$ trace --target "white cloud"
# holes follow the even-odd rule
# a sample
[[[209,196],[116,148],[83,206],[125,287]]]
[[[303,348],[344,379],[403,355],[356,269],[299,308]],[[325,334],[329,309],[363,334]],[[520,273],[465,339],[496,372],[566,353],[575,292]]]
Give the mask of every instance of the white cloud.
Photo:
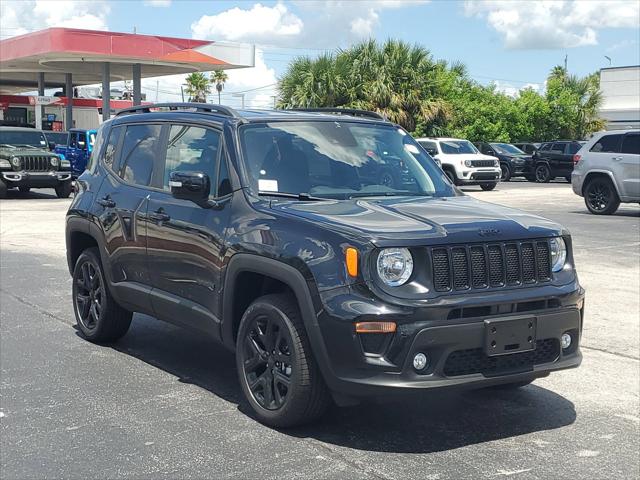
[[[190,26],[195,38],[219,38],[235,41],[245,41],[270,43],[277,42],[278,37],[295,37],[301,33],[304,25],[301,19],[290,12],[284,4],[277,4],[273,7],[268,7],[258,3],[247,11],[237,7],[227,10],[216,15],[204,15]]]
[[[549,1],[467,0],[464,7],[466,15],[485,18],[490,26],[503,37],[505,46],[512,49],[544,49],[569,48],[597,44],[597,30],[604,28],[638,28],[640,16],[640,3],[636,0],[599,0],[583,1],[575,0],[565,1],[553,0]]]
[[[169,7],[171,6],[172,0],[146,0],[142,3],[146,6],[164,8]]]
[[[518,96],[521,91],[527,89],[531,89],[539,93],[541,93],[542,86],[537,83],[527,83],[520,87],[517,87],[510,83],[503,81],[496,80],[492,82],[498,92],[504,93],[506,95],[514,98]]]
[[[67,27],[100,30],[107,30],[107,19],[110,9],[108,3],[104,1],[76,0],[60,0],[53,2],[42,0],[25,0],[21,1],[3,0],[0,3],[0,16],[2,20],[2,37],[5,38],[23,34],[50,27]]]

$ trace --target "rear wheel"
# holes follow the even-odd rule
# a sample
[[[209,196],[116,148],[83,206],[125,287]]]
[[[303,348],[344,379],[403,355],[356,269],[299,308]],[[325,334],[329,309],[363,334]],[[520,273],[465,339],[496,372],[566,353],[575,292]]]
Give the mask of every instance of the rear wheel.
[[[57,186],[55,187],[55,191],[58,198],[68,198],[70,194],[71,194],[73,189],[72,183],[71,179],[61,183]]]
[[[508,182],[512,176],[511,173],[510,167],[506,164],[501,162],[500,166],[501,172],[501,181]]]
[[[483,191],[490,191],[496,188],[497,184],[498,183],[484,183],[479,185]]]
[[[1,178],[0,181],[0,199],[2,199],[6,198],[7,194],[7,186]]]
[[[313,356],[303,323],[295,299],[288,295],[266,295],[253,302],[243,315],[237,336],[236,355],[237,370],[244,395],[260,421],[273,427],[290,427],[313,421],[322,415],[330,404],[330,395]]]
[[[551,179],[551,172],[549,166],[546,164],[538,164],[535,169],[535,179],[537,183],[548,183]]]
[[[129,329],[132,317],[132,313],[119,306],[110,294],[102,268],[97,248],[91,248],[84,251],[77,260],[73,274],[72,292],[74,311],[79,330],[86,339],[92,342],[99,343],[115,341],[124,335]]]
[[[609,215],[615,213],[619,206],[620,200],[610,180],[604,177],[595,177],[589,181],[584,190],[584,197],[586,206],[591,213],[599,215]]]

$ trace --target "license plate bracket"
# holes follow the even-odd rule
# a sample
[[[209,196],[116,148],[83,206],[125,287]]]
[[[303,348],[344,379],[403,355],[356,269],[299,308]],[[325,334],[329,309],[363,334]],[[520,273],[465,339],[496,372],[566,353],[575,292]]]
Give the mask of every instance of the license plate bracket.
[[[485,336],[484,351],[487,356],[497,356],[530,351],[535,349],[536,341],[537,319],[534,317],[526,317],[522,318],[500,319],[484,319],[485,331]]]

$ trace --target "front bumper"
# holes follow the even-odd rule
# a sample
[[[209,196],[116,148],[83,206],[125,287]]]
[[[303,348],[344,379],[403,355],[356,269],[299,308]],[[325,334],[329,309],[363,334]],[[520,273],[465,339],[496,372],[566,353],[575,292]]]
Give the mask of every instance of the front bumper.
[[[500,169],[490,169],[486,170],[464,170],[457,173],[459,183],[463,185],[476,185],[488,183],[495,183],[499,181],[501,176],[501,172]]]
[[[0,173],[2,179],[8,187],[19,187],[23,186],[37,188],[52,188],[57,186],[61,183],[71,180],[72,176],[70,171],[29,172],[25,171],[4,171]]]
[[[491,315],[484,315],[450,319],[454,305],[448,305],[411,309],[391,307],[389,314],[372,318],[357,318],[353,321],[371,320],[396,321],[398,326],[396,334],[356,334],[353,323],[328,316],[334,307],[326,308],[318,320],[328,355],[329,372],[323,372],[331,391],[351,397],[382,396],[420,389],[477,388],[547,376],[552,371],[577,367],[581,364],[580,339],[582,330],[584,291],[575,283],[573,292],[560,287],[561,294],[536,300],[497,304]],[[486,333],[484,321],[499,319],[536,319],[536,341],[534,351],[487,357],[484,350]],[[417,372],[413,367],[413,359],[416,353],[425,353],[430,363],[423,371]],[[574,337],[572,343],[566,351],[561,348],[560,338],[567,331]],[[387,335],[387,338],[373,343],[364,339],[365,335]],[[351,309],[358,302],[351,302]],[[526,310],[527,304],[533,310]]]

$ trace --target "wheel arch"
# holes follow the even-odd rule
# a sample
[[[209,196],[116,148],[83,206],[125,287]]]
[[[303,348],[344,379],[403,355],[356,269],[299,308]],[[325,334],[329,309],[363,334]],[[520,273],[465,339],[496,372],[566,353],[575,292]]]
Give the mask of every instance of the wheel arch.
[[[325,379],[329,384],[331,378],[327,352],[319,327],[316,313],[318,309],[315,305],[307,281],[301,272],[294,267],[281,261],[253,254],[237,253],[230,260],[225,273],[222,304],[222,321],[221,330],[223,343],[231,350],[235,350],[235,337],[239,324],[239,320],[250,302],[271,291],[254,291],[253,295],[238,297],[238,289],[248,289],[255,285],[250,284],[246,286],[240,282],[248,276],[258,276],[285,286],[295,296],[313,353]],[[243,302],[236,306],[237,298],[244,298]],[[248,304],[242,309],[244,303]]]
[[[584,196],[586,187],[593,178],[598,177],[604,177],[608,179],[612,184],[619,198],[620,198],[620,193],[617,184],[613,175],[610,171],[597,169],[598,170],[590,170],[584,177],[581,190],[583,198]]]

